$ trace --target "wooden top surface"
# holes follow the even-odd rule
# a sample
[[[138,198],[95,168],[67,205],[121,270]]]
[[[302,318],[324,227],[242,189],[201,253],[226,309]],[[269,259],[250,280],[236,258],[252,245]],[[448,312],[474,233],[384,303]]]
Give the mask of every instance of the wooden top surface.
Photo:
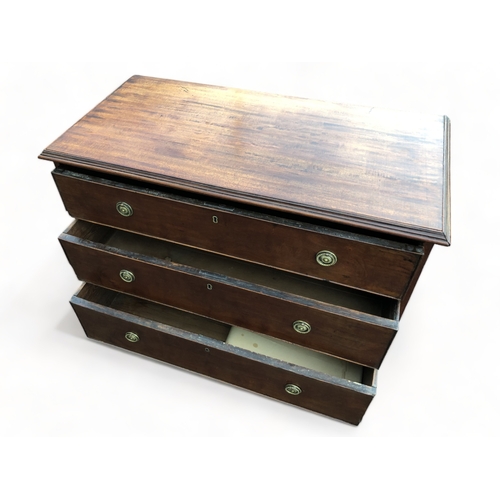
[[[39,158],[121,175],[232,200],[447,245],[450,241],[449,200],[449,119],[444,116],[431,116],[366,107],[354,106],[212,86],[138,76],[133,76],[42,152]]]

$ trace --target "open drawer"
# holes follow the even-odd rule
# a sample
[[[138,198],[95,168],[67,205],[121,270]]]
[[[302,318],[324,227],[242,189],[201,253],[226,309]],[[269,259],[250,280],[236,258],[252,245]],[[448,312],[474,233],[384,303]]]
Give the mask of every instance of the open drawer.
[[[188,369],[249,390],[356,425],[360,422],[376,391],[376,370],[359,366],[325,355],[320,364],[324,368],[305,367],[229,344],[227,340],[232,329],[229,325],[144,300],[91,285],[85,283],[71,299],[71,303],[88,337]],[[340,372],[351,373],[358,381],[354,381],[327,373],[329,363],[334,373],[340,365]]]
[[[62,166],[52,172],[66,209],[72,217],[174,242],[236,258],[390,297],[402,299],[425,252],[421,243],[413,241],[370,235],[365,231],[345,230],[331,227],[326,223],[287,216],[261,208],[236,205],[224,205],[221,201],[152,185],[133,183],[124,179],[76,171]]]
[[[191,312],[327,353],[364,365],[378,369],[398,328],[398,301],[363,292],[210,253],[82,221],[75,221],[59,238],[69,261],[80,280]]]

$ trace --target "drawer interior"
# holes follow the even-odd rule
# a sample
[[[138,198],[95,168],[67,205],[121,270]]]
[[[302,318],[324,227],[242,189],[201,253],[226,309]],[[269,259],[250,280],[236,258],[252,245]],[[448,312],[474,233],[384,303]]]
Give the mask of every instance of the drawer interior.
[[[187,332],[197,334],[224,344],[234,346],[258,354],[316,371],[324,375],[340,378],[372,387],[375,385],[376,371],[372,368],[365,367],[325,354],[259,334],[238,328],[190,313],[89,284],[85,284],[76,294],[77,298],[96,304],[159,324],[172,326]],[[241,339],[245,334],[247,338]]]
[[[271,288],[283,292],[385,318],[398,320],[398,301],[385,297],[345,287],[328,282],[301,276],[267,267],[161,240],[77,220],[65,233],[101,245],[109,249],[117,249],[123,252],[148,256],[173,265],[188,266],[195,269]]]

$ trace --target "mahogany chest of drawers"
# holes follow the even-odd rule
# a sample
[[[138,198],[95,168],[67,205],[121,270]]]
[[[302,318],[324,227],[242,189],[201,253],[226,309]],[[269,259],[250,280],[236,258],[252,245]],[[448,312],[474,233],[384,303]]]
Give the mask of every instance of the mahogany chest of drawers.
[[[376,391],[376,375],[398,329],[399,322],[433,244],[450,244],[449,174],[450,126],[448,118],[359,107],[205,85],[133,76],[43,151],[39,158],[55,162],[53,176],[66,209],[75,220],[59,237],[67,258],[83,284],[70,301],[88,337],[167,362],[353,424],[359,424]]]

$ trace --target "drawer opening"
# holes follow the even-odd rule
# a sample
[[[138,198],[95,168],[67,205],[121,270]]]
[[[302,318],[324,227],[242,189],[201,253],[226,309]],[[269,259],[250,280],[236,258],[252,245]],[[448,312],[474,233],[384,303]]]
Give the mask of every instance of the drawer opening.
[[[144,326],[166,325],[177,328],[185,332],[200,335],[202,339],[214,341],[209,344],[217,348],[217,344],[231,346],[251,352],[258,356],[264,356],[310,370],[317,372],[328,377],[333,377],[360,384],[370,387],[376,387],[376,369],[366,367],[326,354],[315,351],[258,333],[229,325],[207,318],[142,299],[88,284],[84,284],[74,297],[92,304],[95,309],[95,304],[148,321]]]
[[[115,249],[125,253],[145,256],[160,260],[162,264],[169,266],[186,266],[195,270],[219,275],[219,279],[227,280],[229,278],[259,285],[283,292],[329,304],[392,320],[399,320],[399,302],[394,299],[349,288],[329,282],[306,277],[216,254],[173,243],[83,221],[76,221],[65,233],[91,242],[95,245],[102,245],[107,250]]]
[[[231,327],[226,343],[255,353],[264,355],[332,376],[359,383],[364,383],[363,381],[370,380],[369,374],[375,371],[362,366],[327,354],[318,352],[310,349],[262,334],[238,327]]]

